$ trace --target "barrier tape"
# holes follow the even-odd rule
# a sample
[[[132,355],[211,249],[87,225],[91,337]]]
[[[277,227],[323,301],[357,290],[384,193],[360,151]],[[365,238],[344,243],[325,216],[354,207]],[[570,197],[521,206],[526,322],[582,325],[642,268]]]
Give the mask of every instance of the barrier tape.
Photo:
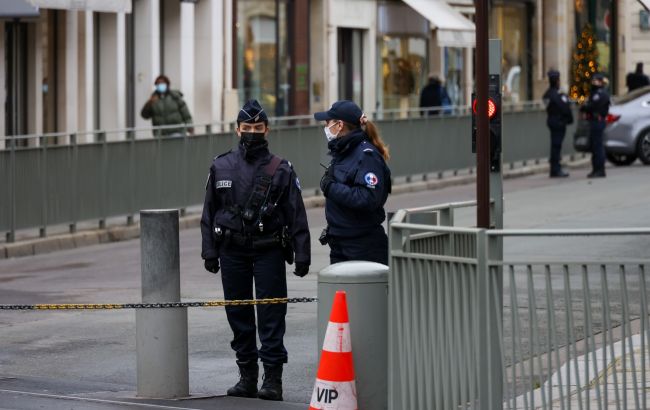
[[[0,304],[0,310],[105,310],[128,309],[174,308],[195,307],[247,306],[252,305],[275,304],[304,303],[316,302],[319,299],[312,297],[304,297],[300,298],[279,298],[257,299],[229,300],[221,300],[197,302],[146,303],[108,304],[25,304]]]

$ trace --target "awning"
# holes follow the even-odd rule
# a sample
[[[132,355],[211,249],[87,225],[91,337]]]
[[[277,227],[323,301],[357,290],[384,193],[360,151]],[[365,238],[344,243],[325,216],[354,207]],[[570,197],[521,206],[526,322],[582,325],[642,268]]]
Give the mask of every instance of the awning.
[[[475,26],[473,22],[465,17],[442,0],[402,0],[430,22],[432,26],[432,29],[436,30],[436,37],[438,46],[443,47],[475,47]]]
[[[646,10],[650,11],[650,0],[639,0],[639,1]]]
[[[0,18],[30,18],[39,17],[40,14],[38,8],[32,5],[29,1],[25,0],[5,0],[0,8]]]
[[[78,10],[117,13],[131,13],[132,4],[131,0],[29,0],[29,2],[35,6],[45,9]]]

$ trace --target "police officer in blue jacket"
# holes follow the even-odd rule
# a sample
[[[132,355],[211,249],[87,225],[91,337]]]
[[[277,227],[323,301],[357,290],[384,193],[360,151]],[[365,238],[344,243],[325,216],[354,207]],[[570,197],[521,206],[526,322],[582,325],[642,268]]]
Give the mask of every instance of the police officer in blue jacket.
[[[319,121],[325,121],[324,131],[328,142],[329,153],[332,159],[321,180],[320,187],[326,199],[325,209],[327,226],[320,239],[322,244],[330,244],[330,264],[352,260],[362,260],[388,264],[388,240],[382,225],[385,219],[384,205],[391,190],[391,173],[385,162],[389,157],[388,147],[383,143],[374,124],[368,120],[359,107],[352,101],[344,100],[334,103],[328,111],[315,113],[314,118]]]
[[[610,101],[610,97],[608,93],[604,88],[604,75],[600,73],[596,73],[592,79],[592,89],[589,97],[585,104],[581,107],[581,111],[585,113],[590,125],[590,139],[592,155],[591,161],[592,163],[592,172],[588,174],[588,178],[595,178],[606,177],[605,166],[605,151],[603,137],[604,130],[606,126],[606,118],[609,111]]]
[[[287,297],[286,262],[291,263],[295,260],[295,275],[302,277],[308,273],[310,262],[310,235],[299,180],[290,163],[269,152],[267,137],[269,131],[267,116],[257,100],[251,100],[244,105],[238,115],[236,132],[240,139],[238,149],[218,156],[214,159],[210,168],[201,223],[202,253],[206,270],[216,274],[221,268],[225,300],[253,299],[253,285],[258,299]],[[257,330],[262,347],[257,348],[254,306],[226,306],[227,318],[234,335],[231,346],[235,350],[240,374],[240,381],[226,392],[229,396],[256,397],[268,400],[282,400],[282,369],[287,360],[287,352],[283,343],[287,304],[266,304],[257,306]],[[264,364],[264,381],[258,392],[258,357]]]
[[[550,131],[551,143],[550,157],[549,161],[550,165],[550,178],[567,177],[570,175],[562,169],[560,162],[562,145],[566,131],[566,125],[573,123],[573,116],[571,111],[570,102],[566,94],[560,92],[560,73],[556,70],[548,70],[549,87],[543,97],[547,113],[547,125]]]

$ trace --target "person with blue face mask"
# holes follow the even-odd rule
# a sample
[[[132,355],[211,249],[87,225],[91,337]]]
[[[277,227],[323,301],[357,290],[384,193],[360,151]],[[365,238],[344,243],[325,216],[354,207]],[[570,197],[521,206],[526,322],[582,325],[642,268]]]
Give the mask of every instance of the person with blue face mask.
[[[365,115],[357,104],[351,101],[345,100],[335,102],[328,111],[315,113],[314,118],[319,121],[324,121],[324,132],[332,159],[320,182],[320,188],[326,198],[325,211],[327,226],[319,239],[322,245],[328,244],[330,248],[330,264],[358,259],[388,265],[388,239],[382,225],[386,217],[384,206],[391,189],[391,173],[386,163],[389,158],[389,150],[380,137],[377,128]]]
[[[145,119],[151,119],[154,127],[181,124],[192,125],[192,117],[180,91],[170,89],[170,80],[166,75],[161,75],[156,78],[154,85],[154,91],[147,102],[142,109],[141,116]],[[186,130],[189,134],[193,134],[193,127],[170,128],[165,128],[154,131],[154,136],[182,136]]]

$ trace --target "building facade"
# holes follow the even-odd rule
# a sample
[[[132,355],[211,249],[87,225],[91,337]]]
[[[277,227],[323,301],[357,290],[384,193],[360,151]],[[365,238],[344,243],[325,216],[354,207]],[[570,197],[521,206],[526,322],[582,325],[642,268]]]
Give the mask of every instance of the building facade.
[[[474,86],[474,0],[83,0],[9,0],[0,5],[0,78],[4,78],[0,96],[5,103],[5,115],[0,118],[0,130],[5,135],[57,133],[78,133],[78,142],[91,141],[96,137],[88,131],[147,127],[151,124],[140,117],[139,111],[152,92],[154,79],[162,72],[170,78],[172,88],[181,90],[197,125],[232,120],[245,100],[253,97],[261,101],[271,116],[299,116],[327,108],[334,100],[347,98],[357,101],[367,112],[393,110],[404,114],[418,108],[419,94],[431,73],[443,79],[453,104],[467,105]],[[625,92],[625,75],[640,61],[650,69],[650,20],[641,0],[492,0],[490,11],[490,36],[503,39],[502,81],[505,101],[516,102],[539,99],[547,86],[546,71],[554,67],[562,73],[563,88],[569,88],[573,50],[578,35],[587,22],[594,27],[599,67],[609,75],[614,93]],[[107,133],[108,140],[126,138],[125,132]],[[53,139],[54,143],[67,143],[66,136]],[[151,137],[150,132],[141,132],[135,137]]]

